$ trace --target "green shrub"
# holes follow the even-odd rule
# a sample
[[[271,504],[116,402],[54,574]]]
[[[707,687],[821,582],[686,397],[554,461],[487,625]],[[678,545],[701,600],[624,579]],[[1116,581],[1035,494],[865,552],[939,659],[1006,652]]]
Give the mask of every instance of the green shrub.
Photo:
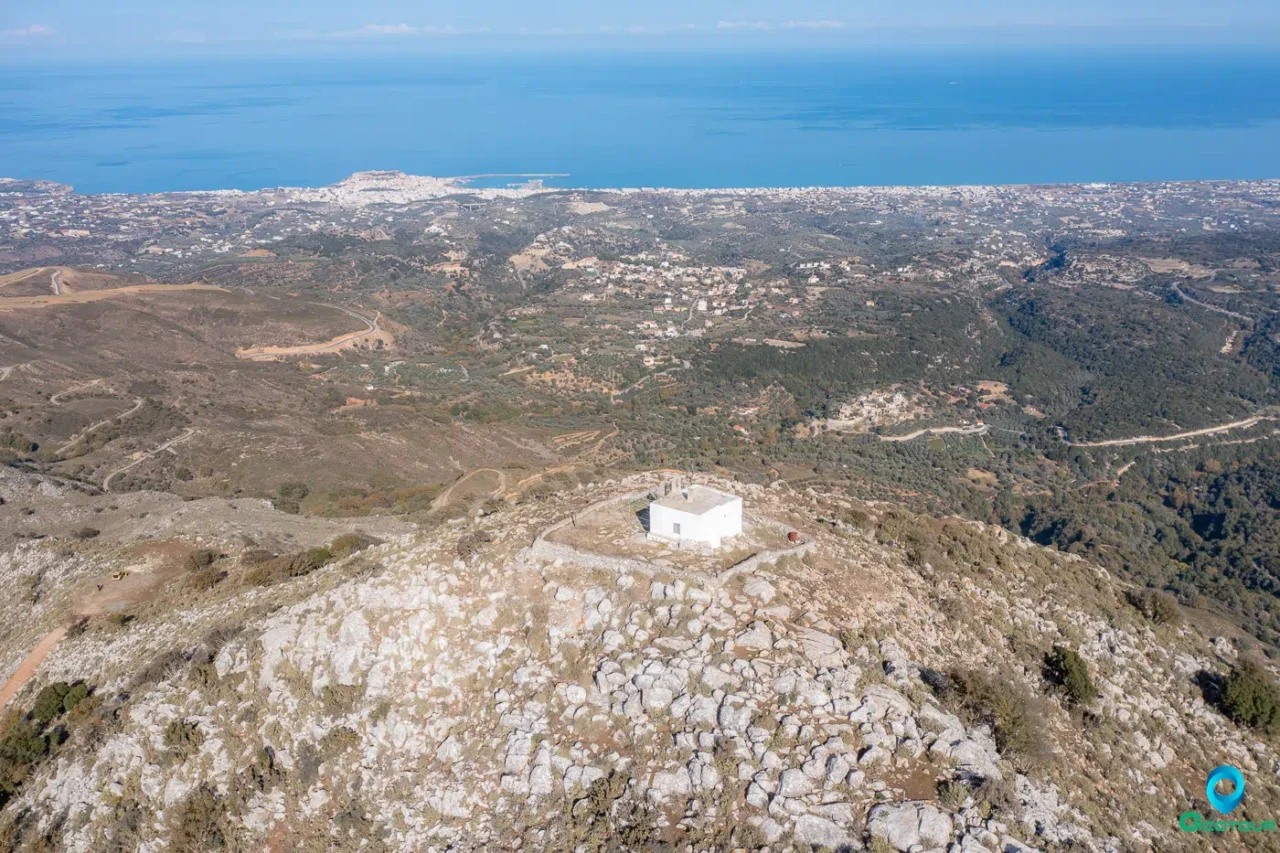
[[[179,759],[184,761],[197,752],[203,744],[205,739],[197,724],[187,720],[175,720],[167,724],[164,735],[164,742],[167,749]]]
[[[184,563],[185,567],[188,571],[196,572],[211,566],[224,555],[213,549],[206,548],[202,548],[194,551],[188,555]]]
[[[193,791],[173,809],[173,814],[170,824],[172,828],[169,840],[169,850],[173,853],[205,853],[227,849],[225,806],[222,800],[212,788],[203,785]]]
[[[274,553],[265,549],[257,548],[253,548],[244,551],[240,556],[241,563],[246,566],[254,566],[261,565],[270,561],[276,557]]]
[[[1012,784],[1008,779],[985,778],[973,792],[974,799],[980,810],[988,816],[1001,816],[1017,820],[1021,814],[1021,803]]]
[[[1133,590],[1125,595],[1130,604],[1148,619],[1159,625],[1179,625],[1182,619],[1181,610],[1176,598],[1169,593],[1152,589]]]
[[[10,715],[8,727],[0,738],[0,809],[18,792],[35,766],[45,759],[53,749],[63,743],[69,735],[61,724],[49,729],[49,724],[75,708],[89,705],[90,689],[81,682],[69,686],[66,682],[57,682],[47,686],[38,694],[31,710],[22,716]],[[68,721],[74,724],[80,720],[73,718]]]
[[[971,792],[969,786],[958,780],[945,780],[937,783],[937,795],[939,803],[946,808],[953,811],[959,811]]]
[[[1268,733],[1280,732],[1280,689],[1255,665],[1248,661],[1232,669],[1224,684],[1221,697],[1221,707],[1225,714],[1237,724],[1246,725]]]
[[[1074,651],[1063,646],[1056,646],[1053,650],[1045,655],[1044,670],[1044,677],[1064,693],[1069,704],[1077,705],[1087,704],[1097,697],[1097,690],[1091,679],[1086,662]]]
[[[311,573],[324,566],[334,558],[332,553],[327,547],[317,547],[292,554],[280,556],[258,565],[247,575],[248,582],[260,586],[268,586],[288,579],[302,577]]]
[[[55,682],[44,687],[37,696],[30,715],[42,728],[64,712],[64,700],[71,690],[70,686],[65,682]]]
[[[365,549],[374,545],[379,544],[378,540],[363,534],[353,533],[339,536],[330,543],[329,548],[333,555],[334,559],[340,559]]]
[[[82,702],[89,697],[91,691],[87,685],[82,682],[78,682],[73,684],[64,696],[62,702],[63,712],[69,714]]]
[[[310,493],[309,487],[303,483],[294,481],[283,483],[277,487],[276,496],[273,500],[274,507],[282,511],[296,514],[301,511],[301,503]]]
[[[226,578],[229,574],[225,571],[212,566],[194,572],[188,577],[191,584],[195,589],[203,591],[211,589]]]
[[[1014,758],[1027,767],[1041,765],[1049,760],[1051,752],[1043,733],[1045,727],[1041,705],[1024,687],[1010,679],[975,671],[957,671],[950,674],[950,687],[946,695],[950,703],[973,722],[991,725],[998,749],[1008,757]]]

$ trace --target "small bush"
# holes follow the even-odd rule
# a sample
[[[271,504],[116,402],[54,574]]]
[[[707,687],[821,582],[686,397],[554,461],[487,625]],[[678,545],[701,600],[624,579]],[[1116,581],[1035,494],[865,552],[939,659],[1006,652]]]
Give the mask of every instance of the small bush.
[[[69,714],[82,702],[89,697],[91,692],[88,686],[82,682],[77,682],[71,686],[67,692],[63,697],[62,704],[63,712]]]
[[[974,671],[958,671],[951,674],[950,702],[973,722],[990,725],[993,730],[997,746],[1006,756],[1015,758],[1026,767],[1046,763],[1052,754],[1044,737],[1044,724],[1042,706],[1024,687],[1010,679]]]
[[[937,793],[939,804],[952,811],[959,811],[971,792],[969,786],[958,780],[945,780],[938,783],[937,788]]]
[[[205,739],[197,724],[186,720],[174,720],[165,728],[164,741],[166,748],[177,758],[184,761],[197,752],[203,744]]]
[[[169,841],[169,850],[173,853],[202,853],[227,849],[227,840],[225,826],[226,806],[211,787],[203,786],[194,790],[174,808],[171,823],[172,829]]]
[[[1045,655],[1044,677],[1064,693],[1069,704],[1076,705],[1087,704],[1097,697],[1097,690],[1091,679],[1086,662],[1074,651],[1063,646],[1058,646]]]
[[[288,555],[279,556],[257,566],[248,574],[247,579],[250,583],[260,586],[267,586],[293,578],[303,577],[324,566],[334,558],[332,553],[327,547],[318,547]]]
[[[211,566],[192,573],[189,577],[189,581],[195,589],[203,591],[211,589],[226,578],[229,574],[225,571]]]
[[[984,779],[973,792],[973,796],[981,811],[989,817],[998,815],[1006,818],[1019,819],[1021,815],[1021,803],[1011,782],[1008,780],[989,778]]]
[[[64,712],[64,701],[72,688],[65,682],[55,682],[44,687],[37,696],[29,716],[42,727],[47,725]]]
[[[276,496],[273,500],[274,507],[282,511],[295,514],[301,512],[301,503],[310,493],[309,487],[305,484],[300,482],[287,482],[278,486]]]
[[[479,553],[483,545],[492,542],[492,535],[486,531],[479,531],[461,536],[455,548],[455,553],[460,559],[467,560]]]
[[[259,548],[245,550],[240,556],[241,563],[246,566],[257,566],[269,562],[277,556],[273,552]]]
[[[1182,619],[1181,609],[1176,598],[1169,593],[1152,589],[1129,591],[1126,596],[1130,604],[1146,618],[1159,625],[1176,625],[1181,623]]]
[[[1245,662],[1233,669],[1226,679],[1222,690],[1221,707],[1224,713],[1237,724],[1249,726],[1268,733],[1280,732],[1280,691],[1255,664]]]
[[[209,567],[222,558],[223,555],[214,549],[202,548],[194,551],[188,555],[184,563],[186,570],[196,572]]]
[[[72,533],[72,537],[79,540],[85,540],[92,539],[100,535],[100,530],[87,526],[78,529]]]
[[[364,534],[354,533],[340,536],[333,540],[329,547],[334,559],[340,559],[363,550],[379,543],[380,541]]]

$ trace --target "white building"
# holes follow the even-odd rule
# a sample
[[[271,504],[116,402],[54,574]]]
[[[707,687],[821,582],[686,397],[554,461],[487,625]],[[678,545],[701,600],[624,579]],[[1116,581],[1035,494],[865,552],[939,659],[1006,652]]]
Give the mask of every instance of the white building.
[[[649,504],[649,532],[651,536],[676,542],[687,541],[707,544],[714,548],[719,547],[722,539],[742,534],[743,501],[740,497],[701,486],[694,485],[672,490],[668,495]]]

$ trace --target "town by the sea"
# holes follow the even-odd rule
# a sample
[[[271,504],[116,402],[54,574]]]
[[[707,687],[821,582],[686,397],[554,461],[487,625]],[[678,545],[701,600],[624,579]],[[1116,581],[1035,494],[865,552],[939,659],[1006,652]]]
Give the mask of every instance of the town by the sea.
[[[357,171],[383,169],[438,176],[473,176],[488,187],[537,178],[549,186],[670,188],[1047,183],[1267,178],[1280,176],[1280,55],[1259,49],[1153,48],[1023,48],[1000,51],[859,48],[836,52],[585,52],[574,54],[440,54],[398,57],[182,60],[99,67],[53,56],[48,64],[0,63],[0,176],[55,180],[85,192],[149,192],[326,185]]]

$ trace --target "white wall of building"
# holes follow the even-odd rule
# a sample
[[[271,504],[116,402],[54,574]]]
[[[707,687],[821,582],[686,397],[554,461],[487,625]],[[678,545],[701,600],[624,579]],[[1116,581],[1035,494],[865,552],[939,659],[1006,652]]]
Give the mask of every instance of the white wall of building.
[[[736,497],[699,515],[656,503],[650,504],[650,534],[664,539],[699,542],[718,547],[722,539],[741,534],[743,505],[741,498]]]

